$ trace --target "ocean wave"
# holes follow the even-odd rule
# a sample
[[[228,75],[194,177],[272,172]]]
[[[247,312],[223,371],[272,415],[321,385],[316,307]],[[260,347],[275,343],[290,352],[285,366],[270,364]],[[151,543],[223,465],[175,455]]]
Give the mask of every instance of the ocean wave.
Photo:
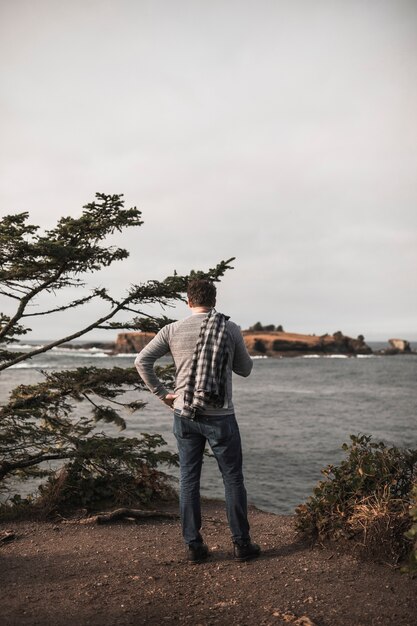
[[[109,351],[105,351],[101,348],[96,347],[86,348],[80,347],[68,348],[61,346],[55,346],[49,350],[56,355],[58,354],[65,355],[76,355],[80,356],[85,355],[90,356],[98,354],[101,356],[104,355],[106,356],[112,353]],[[14,350],[19,351],[33,350],[37,350],[43,348],[45,344],[17,344],[12,346]]]
[[[252,358],[250,359],[266,359],[269,357],[265,355],[255,355],[250,357]]]
[[[11,366],[7,369],[30,369],[37,368],[41,369],[56,368],[62,362],[57,358],[61,357],[68,356],[68,353],[62,353],[56,350],[53,355],[55,361],[50,361],[45,363],[38,360],[36,363],[25,362],[21,362]],[[71,355],[80,359],[91,358],[107,358],[110,356],[108,354],[101,352],[91,354],[77,354]]]
[[[66,356],[73,357],[83,359],[88,359],[101,358],[111,356],[109,352],[104,352],[95,348],[94,352],[85,349],[81,350],[72,350],[68,348],[52,348],[51,353],[55,356]]]
[[[25,362],[21,362],[13,365],[6,369],[36,369],[40,370],[47,369],[51,369],[56,367],[56,363],[49,362],[49,363],[36,364],[32,363]]]
[[[339,354],[305,354],[307,355],[302,355],[302,358],[312,359],[313,358],[321,358],[326,359],[330,358],[347,359],[351,357],[349,355]]]
[[[105,354],[107,357],[107,353],[103,352],[103,349],[95,347],[89,348],[66,348],[62,346],[55,346],[50,350],[55,353],[70,354],[81,355],[85,354],[91,356],[91,355],[100,354],[100,355]]]
[[[43,344],[31,344],[33,345],[27,344],[16,344],[12,346],[14,350],[33,350],[41,348],[45,347],[44,346]]]

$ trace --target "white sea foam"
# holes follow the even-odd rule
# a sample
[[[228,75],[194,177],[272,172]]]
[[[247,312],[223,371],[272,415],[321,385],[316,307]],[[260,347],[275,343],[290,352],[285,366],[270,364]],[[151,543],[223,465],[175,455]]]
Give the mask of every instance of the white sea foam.
[[[83,358],[106,358],[110,356],[112,356],[108,353],[102,352],[98,352],[96,353],[92,353],[88,354],[84,353],[85,354],[81,354],[73,355]],[[68,354],[65,355],[68,356]]]
[[[52,353],[57,354],[68,355],[76,355],[80,356],[85,355],[91,356],[97,354],[104,355],[110,354],[110,351],[104,352],[102,348],[94,347],[89,348],[79,347],[69,348],[62,346],[56,346],[50,349]],[[17,351],[28,351],[35,350],[43,348],[45,344],[17,344],[12,346],[13,349]]]
[[[66,354],[72,354],[80,356],[84,354],[89,356],[97,354],[105,354],[101,348],[94,347],[88,348],[66,348],[62,346],[56,346],[51,349],[52,352]]]
[[[38,363],[22,362],[18,363],[9,367],[8,369],[30,369],[37,368],[42,369],[55,368],[59,365],[61,361],[56,360],[45,363],[40,361],[36,362]],[[106,358],[110,356],[106,353],[100,352],[101,353],[89,354],[84,354],[70,355],[72,356],[76,356],[81,359],[90,358]],[[58,351],[54,353],[54,357],[64,356],[68,356],[68,353],[62,354]]]
[[[51,362],[47,363],[37,364],[26,362],[21,362],[11,366],[6,369],[48,369],[56,367],[56,364]]]
[[[251,356],[252,359],[266,359],[269,357],[265,355],[254,355],[256,356]]]
[[[91,352],[88,350],[81,351],[77,349],[74,350],[70,349],[62,349],[58,348],[52,348],[51,351],[54,356],[60,356],[82,358],[99,358],[108,357],[110,353],[107,353],[100,351]]]
[[[8,369],[32,369],[37,368],[41,369],[56,368],[62,362],[57,359],[56,360],[45,363],[38,360],[36,363],[31,363],[27,361],[18,363],[9,367]],[[79,353],[71,355],[70,356],[78,357],[79,359],[92,358],[105,358],[109,357],[109,354],[102,352],[98,352],[91,354]],[[53,357],[65,357],[69,356],[68,352],[63,353],[59,351],[54,351]],[[35,355],[39,358],[40,355]]]
[[[43,344],[31,344],[33,345],[27,344],[17,344],[10,346],[15,350],[33,350],[41,348],[45,347],[44,346]]]
[[[319,359],[321,358],[326,359],[330,358],[345,359],[350,358],[349,355],[339,354],[305,354],[307,355],[302,355],[302,358],[311,359]]]

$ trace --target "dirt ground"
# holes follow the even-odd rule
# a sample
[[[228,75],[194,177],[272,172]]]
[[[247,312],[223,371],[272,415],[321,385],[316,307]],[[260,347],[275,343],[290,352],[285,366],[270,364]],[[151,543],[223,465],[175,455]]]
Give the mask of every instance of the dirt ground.
[[[191,564],[186,561],[178,520],[128,522],[122,521],[104,525],[85,526],[60,523],[14,522],[0,524],[0,531],[13,530],[16,535],[14,540],[3,543],[0,548],[0,625],[5,626],[67,626],[114,626],[149,624],[231,625],[362,626],[417,626],[417,581],[386,565],[364,562],[350,554],[318,546],[312,548],[296,539],[293,517],[270,514],[253,508],[250,512],[252,538],[262,546],[262,557],[251,562],[239,563],[233,560],[230,540],[223,503],[210,501],[203,505],[203,535],[211,551],[211,558],[203,564]]]

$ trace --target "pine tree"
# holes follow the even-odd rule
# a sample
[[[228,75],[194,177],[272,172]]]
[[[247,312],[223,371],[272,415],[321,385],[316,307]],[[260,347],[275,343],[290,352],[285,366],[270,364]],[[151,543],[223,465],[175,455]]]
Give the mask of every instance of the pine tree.
[[[129,287],[122,298],[114,297],[105,287],[87,290],[86,277],[130,255],[124,248],[106,245],[106,238],[115,232],[143,225],[141,212],[136,207],[125,210],[123,196],[97,193],[95,201],[84,206],[80,218],[62,217],[53,229],[41,233],[39,227],[28,223],[28,212],[5,216],[0,222],[0,295],[16,304],[12,315],[0,314],[0,371],[73,340],[85,336],[94,329],[116,330],[157,331],[172,320],[164,315],[157,316],[146,311],[149,305],[158,304],[165,308],[183,300],[189,278],[204,277],[217,282],[231,266],[232,258],[206,271],[191,271],[189,275],[180,276],[175,272],[162,281],[152,280]],[[110,436],[98,431],[98,422],[112,423],[121,430],[125,428],[123,410],[138,411],[146,404],[140,395],[147,390],[134,368],[115,368],[80,367],[71,371],[43,372],[44,379],[36,384],[19,386],[11,391],[8,402],[0,409],[0,487],[7,491],[14,479],[42,478],[41,495],[49,494],[50,509],[65,504],[73,506],[93,506],[98,500],[116,504],[131,504],[135,501],[147,501],[155,495],[161,495],[166,488],[165,475],[158,470],[160,463],[175,464],[177,456],[163,449],[165,443],[160,435],[143,434],[140,438]],[[101,317],[66,336],[25,352],[16,349],[17,339],[29,332],[28,319],[37,316],[52,317],[62,311],[84,307],[94,300],[101,300],[105,311]],[[173,383],[173,370],[169,365],[158,372],[168,387]],[[41,295],[48,294],[54,303],[40,311],[34,307]],[[140,399],[127,403],[122,396],[128,390],[137,391]],[[63,296],[69,289],[83,291],[79,296],[63,303]],[[120,319],[120,314],[128,312],[131,319],[127,322]],[[49,465],[50,460],[60,464],[59,472]],[[15,494],[13,502],[19,502],[21,497]]]

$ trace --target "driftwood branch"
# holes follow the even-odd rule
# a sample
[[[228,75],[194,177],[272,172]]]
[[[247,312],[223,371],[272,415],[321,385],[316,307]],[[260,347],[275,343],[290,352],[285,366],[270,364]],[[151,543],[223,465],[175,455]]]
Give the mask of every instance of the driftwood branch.
[[[178,514],[155,510],[146,510],[126,508],[120,508],[113,511],[105,513],[100,513],[96,515],[78,520],[68,520],[64,523],[73,523],[86,525],[89,524],[100,524],[107,523],[123,519],[127,519],[131,518],[136,519],[153,518],[178,519]]]
[[[0,544],[8,542],[16,538],[16,536],[14,532],[10,530],[7,530],[0,532]]]

